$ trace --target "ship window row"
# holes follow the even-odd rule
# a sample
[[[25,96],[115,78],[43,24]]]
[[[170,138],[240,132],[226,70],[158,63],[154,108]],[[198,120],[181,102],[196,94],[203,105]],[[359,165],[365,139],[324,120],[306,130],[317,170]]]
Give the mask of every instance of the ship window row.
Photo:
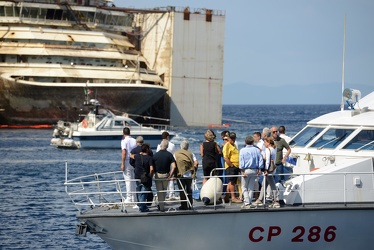
[[[18,79],[27,81],[43,83],[84,83],[88,82],[94,84],[134,84],[136,83],[136,79],[114,79],[110,80],[106,79],[102,79],[94,78],[96,79],[84,78],[79,78],[57,77],[46,77],[24,76],[13,76],[14,79]],[[154,82],[142,80],[142,84],[148,84],[152,85],[156,84]]]
[[[82,58],[60,57],[57,56],[52,59],[51,57],[36,56],[12,55],[0,55],[0,62],[15,63],[44,63],[51,64],[74,65],[98,66],[105,67],[125,67],[131,69],[137,68],[136,62],[129,60],[118,60],[102,59]],[[139,69],[143,73],[153,73],[155,72],[145,69]],[[146,67],[146,64],[140,64],[141,67]]]
[[[122,15],[117,15],[109,13],[104,13],[99,10],[96,12],[83,11],[66,9],[58,9],[48,8],[50,9],[32,7],[22,6],[24,7],[10,6],[0,6],[0,17],[10,17],[31,18],[41,20],[47,19],[45,20],[65,21],[74,22],[93,23],[107,25],[111,25],[131,27],[133,22],[134,18],[132,14]]]
[[[327,149],[334,149],[342,145],[342,149],[347,149],[359,151],[360,150],[374,150],[374,129],[363,129],[358,132],[356,132],[356,129],[344,128],[330,128],[325,131],[325,128],[319,127],[308,126],[303,130],[294,138],[290,141],[289,145],[292,147],[305,147],[316,148],[320,150]],[[345,140],[351,136],[351,134],[354,135],[349,141]],[[357,133],[356,135],[353,133]]]
[[[16,43],[20,46],[24,44],[32,45],[33,44],[44,44],[46,48],[56,48],[69,49],[67,48],[76,49],[81,49],[92,48],[103,49],[111,51],[120,52],[124,53],[129,52],[131,54],[132,51],[128,51],[129,49],[131,50],[131,48],[113,44],[103,43],[93,43],[85,42],[69,41],[49,40],[31,39],[33,40],[27,39],[19,39],[17,40],[13,38],[9,38],[4,38],[0,39],[5,42]]]

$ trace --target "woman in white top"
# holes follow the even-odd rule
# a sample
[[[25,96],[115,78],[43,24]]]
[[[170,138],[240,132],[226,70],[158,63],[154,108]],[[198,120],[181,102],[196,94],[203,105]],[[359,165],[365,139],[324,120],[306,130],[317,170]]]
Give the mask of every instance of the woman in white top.
[[[268,172],[272,160],[274,161],[276,157],[276,147],[274,141],[271,137],[269,137],[264,140],[264,146],[266,147],[265,154],[265,159],[266,161],[265,166],[263,184],[262,182],[263,185],[265,180],[266,186],[262,185],[262,186],[259,197],[253,204],[257,206],[262,206],[264,205],[262,201],[264,196],[264,192],[269,184],[273,193],[274,200],[272,204],[268,207],[277,208],[281,207],[280,206],[279,201],[279,197],[277,189],[275,185],[274,177],[271,175],[267,175],[272,173],[276,171]]]

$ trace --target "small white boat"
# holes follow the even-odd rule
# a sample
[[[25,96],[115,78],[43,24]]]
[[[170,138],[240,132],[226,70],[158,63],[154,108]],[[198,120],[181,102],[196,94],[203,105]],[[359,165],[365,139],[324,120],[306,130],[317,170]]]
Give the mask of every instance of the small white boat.
[[[167,125],[146,125],[138,123],[126,115],[120,116],[116,115],[108,109],[103,108],[97,100],[91,99],[88,103],[92,108],[82,121],[78,123],[74,123],[61,121],[58,122],[53,132],[53,137],[51,140],[51,145],[62,148],[120,148],[123,135],[123,127],[129,127],[131,135],[134,139],[138,136],[143,136],[144,142],[150,144],[151,148],[157,148],[158,143],[162,140],[161,134],[168,129]],[[169,132],[171,140],[175,135],[173,132]]]
[[[254,250],[273,249],[369,249],[372,244],[370,235],[374,213],[374,91],[362,100],[350,104],[351,110],[343,110],[324,115],[309,122],[291,141],[292,153],[297,160],[293,173],[283,186],[278,184],[284,205],[278,209],[267,205],[251,209],[241,208],[241,204],[232,204],[224,203],[207,206],[200,202],[194,202],[192,210],[178,210],[179,201],[167,202],[168,212],[159,212],[154,203],[148,212],[142,213],[124,203],[125,183],[122,172],[96,174],[68,180],[68,171],[66,163],[66,178],[65,185],[66,191],[78,210],[77,217],[81,222],[76,229],[76,234],[82,236],[88,232],[96,234],[109,244],[114,249],[135,249],[139,250],[158,249],[180,250],[197,249],[250,249]],[[350,94],[358,92],[348,90],[347,98],[351,100]]]

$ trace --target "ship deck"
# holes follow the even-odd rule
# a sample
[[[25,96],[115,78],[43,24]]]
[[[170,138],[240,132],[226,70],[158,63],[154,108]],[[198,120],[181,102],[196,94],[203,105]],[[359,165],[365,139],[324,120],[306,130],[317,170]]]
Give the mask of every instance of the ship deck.
[[[324,203],[312,204],[290,205],[283,205],[279,208],[271,208],[267,206],[271,203],[266,203],[265,206],[259,206],[254,208],[246,209],[240,208],[244,203],[222,203],[215,205],[206,205],[201,201],[194,200],[193,209],[189,210],[179,210],[180,203],[179,199],[174,201],[167,201],[165,204],[165,211],[163,212],[159,211],[157,205],[153,202],[151,206],[148,206],[150,212],[140,212],[138,208],[134,207],[135,204],[126,205],[124,210],[123,208],[117,204],[113,205],[98,205],[87,210],[78,212],[77,217],[81,219],[96,217],[104,217],[143,216],[169,216],[185,214],[198,214],[237,213],[280,212],[287,211],[304,211],[327,210],[353,210],[357,209],[364,210],[374,210],[374,202],[367,203]]]

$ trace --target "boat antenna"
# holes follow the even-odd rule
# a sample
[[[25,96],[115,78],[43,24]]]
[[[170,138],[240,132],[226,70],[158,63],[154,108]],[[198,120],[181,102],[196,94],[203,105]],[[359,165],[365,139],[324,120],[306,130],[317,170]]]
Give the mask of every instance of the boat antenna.
[[[344,85],[345,67],[345,62],[346,44],[346,14],[344,17],[344,28],[343,45],[343,51],[342,68],[342,94],[341,107],[341,111],[345,110],[344,109],[344,97],[343,95],[345,87],[344,88],[345,83]]]

